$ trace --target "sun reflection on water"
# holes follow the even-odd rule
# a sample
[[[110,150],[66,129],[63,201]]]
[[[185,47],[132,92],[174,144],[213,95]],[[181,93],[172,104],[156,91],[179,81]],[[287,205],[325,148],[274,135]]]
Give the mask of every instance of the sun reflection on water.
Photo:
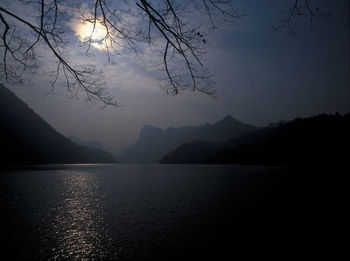
[[[57,248],[52,249],[54,255],[54,259],[104,259],[105,255],[111,256],[108,250],[112,240],[108,233],[108,229],[104,220],[104,205],[105,195],[99,191],[99,185],[97,177],[91,173],[80,171],[65,171],[62,174],[62,194],[61,202],[55,220],[54,228],[58,241]]]

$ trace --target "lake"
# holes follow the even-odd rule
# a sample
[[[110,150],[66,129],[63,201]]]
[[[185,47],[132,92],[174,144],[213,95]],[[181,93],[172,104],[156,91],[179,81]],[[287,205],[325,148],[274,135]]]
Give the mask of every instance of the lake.
[[[291,240],[294,235],[302,239],[300,224],[304,224],[306,204],[300,205],[301,199],[294,195],[301,192],[294,188],[298,180],[282,167],[241,166],[235,165],[88,165],[83,165],[49,165],[25,167],[18,169],[3,169],[0,173],[1,242],[3,261],[5,255],[14,259],[73,260],[89,259],[142,260],[180,260],[192,258],[192,260],[215,259],[219,257],[234,256],[244,248],[264,246],[265,251],[273,249],[295,247],[287,244],[283,240]]]

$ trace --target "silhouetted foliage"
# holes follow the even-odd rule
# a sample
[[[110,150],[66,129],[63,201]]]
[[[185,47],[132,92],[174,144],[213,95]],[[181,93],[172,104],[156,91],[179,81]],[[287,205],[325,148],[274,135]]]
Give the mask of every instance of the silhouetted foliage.
[[[17,10],[13,10],[5,2],[0,2],[0,78],[10,82],[21,82],[25,72],[35,73],[38,68],[38,59],[43,48],[47,50],[46,56],[50,56],[57,63],[49,73],[52,89],[59,82],[65,83],[68,92],[75,96],[81,91],[86,94],[88,101],[99,101],[106,105],[118,105],[114,99],[107,90],[101,69],[97,68],[93,60],[88,63],[75,64],[69,56],[69,47],[72,41],[67,25],[69,21],[76,20],[76,23],[92,25],[91,34],[82,39],[82,52],[89,56],[93,45],[104,45],[108,63],[112,55],[121,54],[120,49],[127,49],[139,53],[143,52],[147,46],[151,46],[152,53],[156,49],[161,50],[159,56],[167,82],[162,87],[166,93],[175,94],[182,90],[190,89],[199,91],[211,95],[216,94],[211,79],[213,75],[203,64],[201,57],[207,50],[207,42],[206,35],[219,28],[222,24],[234,22],[243,15],[234,8],[234,3],[229,0],[193,0],[189,1],[181,0],[161,0],[157,1],[149,0],[119,1],[97,0],[85,1],[84,6],[80,1],[62,0],[37,0],[33,1],[17,0]],[[324,19],[330,16],[329,12],[322,10],[307,1],[294,0],[286,3],[287,10],[285,17],[275,29],[286,28],[292,32],[294,22],[302,18],[309,20],[311,26],[315,19]],[[94,31],[103,30],[102,34],[97,40],[93,37]]]
[[[229,5],[230,1],[225,0],[211,1],[213,0],[171,1],[167,0],[155,1],[144,0],[127,2],[123,1],[93,0],[83,3],[75,1],[51,0],[38,0],[34,1],[18,0],[19,9],[27,10],[31,17],[24,15],[18,10],[14,10],[0,1],[0,37],[1,41],[0,50],[1,59],[0,68],[0,77],[11,82],[17,82],[22,80],[22,76],[25,71],[36,71],[38,55],[42,47],[47,48],[48,52],[56,62],[56,67],[50,73],[52,87],[59,81],[64,82],[69,92],[75,94],[82,90],[90,102],[96,100],[108,105],[116,105],[114,99],[107,91],[101,70],[96,67],[93,60],[88,64],[75,64],[69,57],[68,47],[72,41],[69,37],[67,22],[74,20],[79,24],[92,24],[91,34],[82,39],[82,50],[87,56],[91,55],[91,47],[97,44],[104,47],[109,63],[112,55],[121,54],[120,49],[127,49],[138,53],[144,51],[145,46],[157,47],[160,43],[162,51],[160,57],[168,82],[163,87],[166,93],[176,94],[180,91],[186,89],[197,90],[212,95],[216,91],[212,88],[210,79],[212,75],[204,66],[200,58],[206,48],[206,40],[203,34],[208,28],[215,29],[223,23],[234,21],[241,16]],[[208,23],[200,24],[192,18],[195,14],[202,19],[207,16]],[[94,39],[94,32],[100,30],[104,33],[98,39]]]

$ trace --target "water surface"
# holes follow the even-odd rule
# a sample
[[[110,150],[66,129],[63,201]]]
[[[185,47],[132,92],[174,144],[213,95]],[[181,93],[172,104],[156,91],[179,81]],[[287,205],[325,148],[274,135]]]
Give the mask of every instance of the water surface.
[[[226,165],[78,165],[45,165],[3,170],[0,174],[0,193],[1,225],[2,255],[8,255],[13,258],[23,258],[51,260],[74,259],[159,260],[177,260],[190,257],[197,259],[233,253],[238,247],[237,243],[251,243],[257,235],[256,230],[272,223],[270,213],[278,213],[284,193],[280,183],[277,190],[275,185],[281,175],[281,167],[257,167]]]

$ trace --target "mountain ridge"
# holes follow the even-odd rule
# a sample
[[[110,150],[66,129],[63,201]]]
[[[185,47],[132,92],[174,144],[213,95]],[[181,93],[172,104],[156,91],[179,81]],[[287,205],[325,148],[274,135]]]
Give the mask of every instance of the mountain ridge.
[[[98,149],[80,146],[69,139],[57,131],[12,92],[4,86],[0,84],[0,139],[1,143],[0,154],[0,163],[3,165],[43,164],[60,163],[116,163],[114,157],[109,153]]]
[[[243,133],[252,131],[257,128],[253,125],[242,123],[237,120],[230,115],[228,115],[219,121],[213,124],[207,124],[195,126],[185,126],[177,128],[169,127],[167,129],[163,129],[150,125],[146,125],[141,129],[138,140],[136,142],[125,149],[118,159],[121,163],[156,163],[165,155],[184,143],[199,140],[209,141],[214,143],[223,142],[235,137]]]
[[[208,163],[223,164],[275,165],[282,164],[307,164],[335,162],[340,163],[346,162],[345,155],[341,152],[346,150],[350,145],[350,141],[348,135],[350,131],[350,114],[346,114],[342,116],[338,114],[333,115],[322,114],[303,119],[299,118],[288,122],[282,122],[259,129],[253,132],[243,134],[223,144],[218,144],[215,148],[211,143],[202,141],[194,143],[187,143],[183,144],[162,158],[159,162],[169,164],[204,164]]]

